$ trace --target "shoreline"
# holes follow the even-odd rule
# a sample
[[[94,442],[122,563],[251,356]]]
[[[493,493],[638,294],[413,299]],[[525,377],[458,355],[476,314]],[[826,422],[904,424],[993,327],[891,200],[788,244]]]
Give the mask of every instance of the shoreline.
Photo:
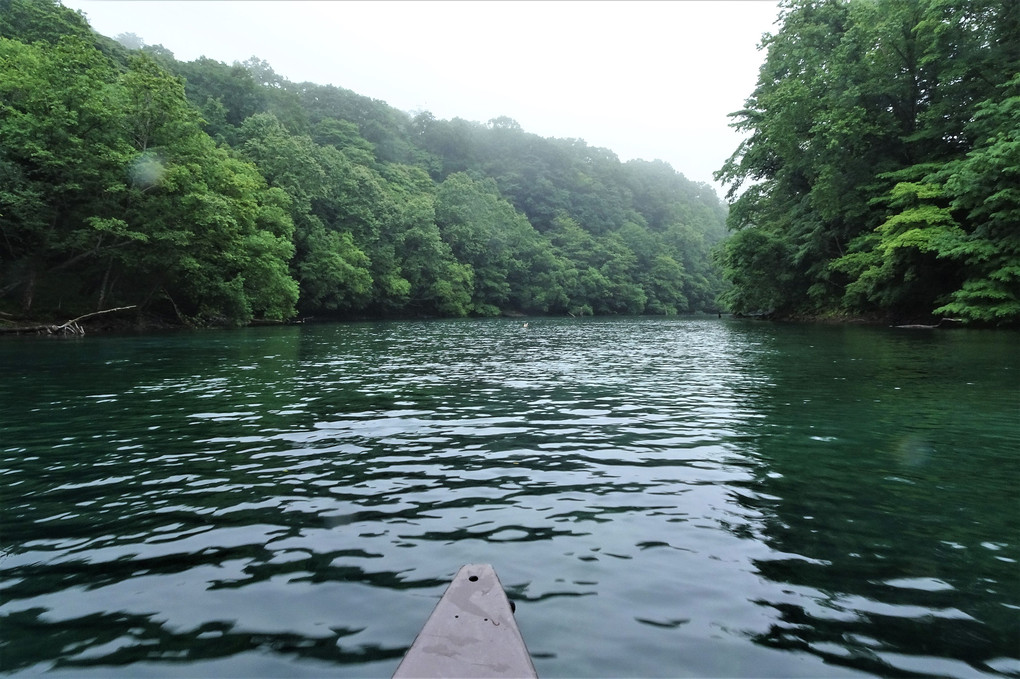
[[[285,321],[254,319],[247,324],[237,325],[226,323],[191,326],[164,317],[147,315],[103,316],[108,313],[126,310],[129,306],[80,316],[75,319],[62,319],[50,317],[22,318],[16,320],[0,317],[0,337],[79,337],[87,335],[107,335],[140,334],[298,325],[403,320],[429,320],[437,317],[408,316],[404,317],[365,316],[328,318],[324,317],[299,317]],[[964,323],[961,319],[905,317],[899,318],[859,315],[752,315],[725,313],[692,312],[688,314],[678,314],[672,318],[706,316],[776,324],[795,323],[826,325],[857,325],[921,330],[948,329],[1017,329],[1010,326],[1000,327]],[[508,320],[517,320],[525,316],[515,314],[500,314]],[[568,315],[551,315],[546,318],[568,318]],[[648,318],[670,318],[666,316],[648,316]],[[604,316],[601,318],[617,318],[621,316]]]

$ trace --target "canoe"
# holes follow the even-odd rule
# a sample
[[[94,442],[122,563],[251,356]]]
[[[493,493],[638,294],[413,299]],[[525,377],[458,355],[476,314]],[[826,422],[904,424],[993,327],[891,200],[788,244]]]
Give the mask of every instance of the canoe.
[[[394,679],[451,677],[456,678],[503,677],[538,678],[532,660],[515,620],[513,610],[493,567],[488,564],[468,564],[461,568],[438,603],[394,673]]]

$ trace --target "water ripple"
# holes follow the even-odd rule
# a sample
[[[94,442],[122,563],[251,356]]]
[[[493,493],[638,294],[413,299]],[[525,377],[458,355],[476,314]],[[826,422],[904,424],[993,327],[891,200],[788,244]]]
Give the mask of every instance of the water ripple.
[[[0,476],[4,477],[0,621],[4,630],[0,671],[120,674],[275,676],[279,674],[389,676],[457,567],[468,562],[493,562],[518,608],[519,621],[542,676],[805,676],[851,674],[1017,674],[1017,534],[1002,511],[1020,480],[1009,423],[1018,401],[1011,377],[1020,366],[1014,345],[974,336],[976,347],[902,344],[903,337],[871,329],[790,329],[714,320],[630,320],[600,321],[484,321],[366,324],[0,346],[22,352],[18,362],[0,363],[0,375],[25,387],[20,397],[1,399]],[[981,405],[938,396],[964,372]],[[76,355],[75,369],[32,382],[20,376],[68,359]]]

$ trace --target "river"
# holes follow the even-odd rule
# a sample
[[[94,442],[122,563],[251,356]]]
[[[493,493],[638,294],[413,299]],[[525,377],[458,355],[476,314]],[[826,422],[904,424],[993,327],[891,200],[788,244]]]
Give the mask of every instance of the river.
[[[5,338],[0,352],[0,672],[80,677],[389,677],[460,565],[491,562],[516,606],[516,618],[541,677],[1020,676],[1020,335],[1007,332],[778,324],[722,319],[532,319],[360,323],[69,339]]]

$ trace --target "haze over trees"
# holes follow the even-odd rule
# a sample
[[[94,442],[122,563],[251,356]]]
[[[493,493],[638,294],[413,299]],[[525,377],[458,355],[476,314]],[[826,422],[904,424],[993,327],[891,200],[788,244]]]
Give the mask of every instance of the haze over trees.
[[[716,176],[731,186],[728,226],[736,232],[719,252],[719,260],[733,286],[722,297],[734,310],[747,313],[827,315],[867,315],[905,319],[946,316],[984,324],[1020,324],[1020,3],[997,0],[800,0],[783,3],[780,31],[765,39],[766,60],[745,109],[735,114],[735,127],[751,134]]]
[[[534,314],[673,314],[721,308],[776,317],[867,317],[911,322],[948,317],[983,325],[1020,325],[1020,3],[989,0],[787,0],[776,32],[764,37],[765,63],[734,127],[750,134],[716,176],[729,186],[729,211],[708,185],[693,183],[661,161],[620,161],[613,152],[575,139],[543,139],[504,116],[482,123],[402,111],[339,87],[289,82],[258,57],[230,65],[203,58],[186,63],[130,32],[112,39],[93,33],[82,15],[51,0],[0,0],[0,318],[54,318],[133,304],[141,315],[197,325],[316,316],[336,318]]]
[[[119,42],[93,33],[83,16],[51,0],[0,0],[0,312],[12,317],[59,316],[135,304],[140,313],[195,325],[312,316],[336,318],[524,314],[670,314],[713,309],[724,284],[711,263],[711,250],[725,235],[726,207],[708,185],[691,182],[662,161],[620,161],[612,152],[575,139],[547,139],[528,133],[508,117],[483,123],[437,119],[426,111],[411,115],[339,87],[289,82],[256,57],[231,66],[205,58],[180,63],[162,46],[146,46],[138,35],[122,34]]]

